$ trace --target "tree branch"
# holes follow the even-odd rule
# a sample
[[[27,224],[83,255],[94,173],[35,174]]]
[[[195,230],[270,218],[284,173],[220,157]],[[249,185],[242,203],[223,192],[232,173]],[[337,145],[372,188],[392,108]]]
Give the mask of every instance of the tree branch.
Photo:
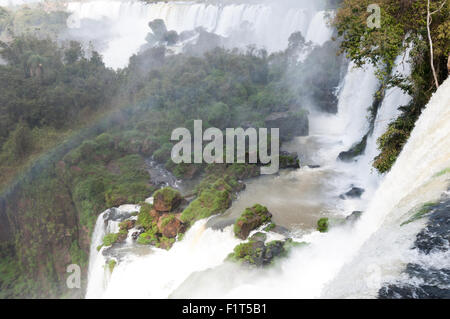
[[[430,26],[431,22],[431,17],[432,13],[430,13],[430,0],[427,0],[427,30],[429,43],[430,49],[430,62],[433,75],[436,88],[439,88],[439,84],[436,72],[434,65],[434,61],[433,44],[431,36]],[[446,1],[444,1],[444,2],[438,10],[433,13],[433,14],[437,12],[442,8]]]

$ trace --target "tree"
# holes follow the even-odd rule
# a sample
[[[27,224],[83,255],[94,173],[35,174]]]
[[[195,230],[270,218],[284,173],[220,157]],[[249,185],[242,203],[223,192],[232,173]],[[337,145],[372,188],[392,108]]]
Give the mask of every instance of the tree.
[[[434,63],[433,41],[431,35],[430,27],[432,20],[432,15],[433,15],[440,11],[443,7],[447,0],[444,0],[441,5],[438,9],[432,12],[430,12],[430,0],[427,0],[427,34],[429,43],[430,51],[430,63],[435,83],[436,89],[439,87],[439,83],[434,64]]]
[[[20,122],[16,127],[7,140],[3,146],[3,152],[8,156],[7,160],[10,162],[21,161],[33,150],[33,146],[31,130],[26,123]]]

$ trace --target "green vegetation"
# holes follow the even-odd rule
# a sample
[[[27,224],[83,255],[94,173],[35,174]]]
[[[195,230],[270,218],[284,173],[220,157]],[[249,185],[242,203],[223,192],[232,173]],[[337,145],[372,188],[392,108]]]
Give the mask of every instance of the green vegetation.
[[[408,1],[384,0],[377,2],[381,9],[381,28],[368,28],[367,19],[371,13],[367,11],[367,6],[373,2],[369,0],[344,0],[333,21],[341,39],[341,50],[358,65],[371,63],[378,68],[378,74],[383,83],[383,89],[392,86],[399,86],[413,97],[412,101],[407,105],[400,107],[402,113],[399,118],[389,124],[389,129],[377,140],[381,152],[375,159],[373,165],[379,172],[383,173],[390,170],[408,139],[416,121],[435,90],[438,83],[442,83],[448,76],[447,66],[450,50],[450,7],[448,1],[430,1],[430,12],[433,12],[430,27],[430,35],[427,30],[427,1]],[[390,76],[396,57],[407,49],[411,45],[411,55],[412,73],[409,78],[403,78],[397,75]],[[430,51],[429,34],[433,44],[433,51]],[[436,81],[433,74],[433,67],[436,72]]]
[[[200,219],[206,218],[214,214],[220,214],[230,207],[232,199],[232,191],[233,187],[224,179],[220,178],[212,184],[203,186],[196,199],[190,203],[188,207],[181,213],[181,220],[186,223],[191,225],[196,221]]]
[[[282,258],[287,256],[290,250],[294,247],[300,247],[306,245],[306,243],[297,243],[290,238],[283,241],[279,240],[271,241],[267,243],[263,241],[249,239],[249,241],[238,245],[234,248],[233,252],[228,255],[226,260],[258,267],[273,265],[277,259]]]
[[[271,223],[263,229],[267,232],[273,230],[276,226],[276,224],[272,222],[273,223]]]
[[[251,241],[248,242],[239,244],[234,248],[233,253],[232,253],[226,258],[229,260],[241,262],[247,262],[251,264],[255,264],[255,258],[261,256],[263,251],[262,248],[258,247],[259,248],[254,248],[254,244],[257,242]]]
[[[108,268],[111,273],[112,273],[117,263],[116,260],[112,259],[110,260],[109,260],[108,264]]]
[[[450,167],[445,169],[444,169],[441,171],[435,174],[434,177],[438,177],[443,176],[449,174],[450,174]]]
[[[175,216],[173,215],[169,215],[167,216],[163,218],[162,217],[161,226],[164,227],[166,226],[175,219]]]
[[[269,212],[267,208],[259,204],[255,204],[252,208],[246,208],[239,218],[236,221],[234,225],[234,234],[238,237],[242,239],[246,239],[251,230],[255,229],[260,226],[265,224],[271,222],[271,216],[272,216]]]
[[[141,206],[140,211],[138,215],[137,224],[142,226],[146,229],[147,229],[151,228],[154,223],[154,219],[153,218],[150,214],[150,212],[153,208],[153,206],[147,203],[142,203]]]
[[[416,211],[407,221],[403,222],[400,226],[403,226],[410,223],[422,218],[431,211],[433,210],[433,208],[438,204],[433,202],[429,202],[424,204],[423,204],[421,208]]]
[[[61,11],[49,11],[45,10],[45,7],[39,4],[34,4],[32,7],[28,6],[18,7],[20,8],[10,9],[2,7],[0,9],[0,39],[4,39],[13,36],[18,36],[26,34],[32,34],[39,37],[44,38],[49,36],[53,38],[63,31],[67,28],[67,19],[69,15],[67,12]]]
[[[158,205],[157,209],[163,211],[171,211],[174,207],[174,206],[179,204],[182,199],[181,194],[177,191],[170,187],[166,187],[157,191],[153,194],[154,200],[155,205]]]
[[[118,233],[108,233],[110,234],[106,234],[103,239],[103,245],[106,246],[111,246],[116,242],[117,242],[119,235]]]
[[[318,231],[323,233],[328,231],[329,227],[329,219],[327,218],[322,218],[318,220],[317,225],[317,229]]]

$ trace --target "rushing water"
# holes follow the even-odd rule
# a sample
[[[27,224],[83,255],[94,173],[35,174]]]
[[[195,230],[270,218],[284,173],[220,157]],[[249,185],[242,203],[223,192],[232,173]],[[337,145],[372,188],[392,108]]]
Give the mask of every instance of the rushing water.
[[[387,126],[399,114],[398,107],[407,104],[411,98],[398,89],[388,89],[378,112],[364,153],[349,164],[337,160],[338,153],[349,149],[370,131],[369,110],[379,84],[372,67],[357,69],[350,63],[338,91],[338,111],[335,115],[320,113],[311,108],[309,137],[299,137],[284,145],[285,150],[298,152],[303,164],[313,164],[321,167],[284,171],[277,176],[266,176],[248,181],[246,189],[223,216],[214,217],[210,220],[231,221],[247,207],[257,203],[267,206],[274,216],[274,221],[288,230],[290,236],[299,241],[309,242],[308,246],[295,249],[288,258],[281,261],[272,269],[246,269],[223,261],[239,241],[233,235],[231,226],[221,230],[209,228],[206,220],[199,221],[168,251],[136,245],[130,238],[116,251],[111,252],[106,248],[96,251],[103,236],[118,226],[114,220],[105,220],[108,210],[99,216],[92,241],[87,297],[161,298],[172,297],[275,297],[279,298],[318,297],[373,297],[384,282],[394,280],[401,272],[406,264],[424,258],[420,254],[409,249],[416,233],[424,226],[422,220],[400,227],[401,223],[408,219],[412,209],[425,202],[438,198],[446,188],[445,177],[432,178],[434,174],[450,166],[450,126],[449,102],[450,81],[444,83],[431,101],[418,122],[411,137],[390,173],[386,176],[381,176],[371,170],[371,162],[378,152],[376,142]],[[311,41],[319,46],[331,38],[332,31],[325,24],[325,12],[310,6],[283,7],[266,4],[235,4],[221,5],[192,2],[159,3],[148,5],[140,2],[99,1],[71,2],[67,8],[81,19],[109,20],[114,34],[102,52],[108,65],[118,67],[125,65],[130,55],[136,52],[146,39],[148,21],[158,18],[165,20],[169,30],[180,32],[200,27],[225,37],[230,36],[246,21],[252,23],[252,41],[240,38],[240,46],[252,43],[273,50],[284,49],[291,32],[300,31]],[[365,210],[362,218],[354,224],[343,223],[324,235],[314,230],[317,219],[324,216],[342,220],[355,210]],[[360,199],[342,199],[338,197],[354,186],[365,188],[365,192]],[[408,75],[410,71],[404,57],[398,57],[394,73]],[[107,257],[119,261],[112,273],[105,269]],[[121,207],[120,212],[129,213],[138,207]],[[268,233],[270,239],[283,238],[284,234]],[[273,29],[273,23],[281,26]]]
[[[186,1],[163,2],[148,4],[141,1],[100,1],[69,2],[66,9],[73,14],[72,19],[79,21],[73,25],[77,28],[82,28],[85,20],[103,21],[107,26],[111,37],[106,46],[101,52],[107,65],[115,68],[126,66],[131,55],[138,52],[139,48],[145,43],[145,38],[149,31],[148,22],[157,19],[162,19],[166,24],[168,30],[174,30],[179,33],[201,27],[208,31],[224,37],[234,36],[237,40],[232,44],[241,47],[245,47],[251,44],[273,51],[285,49],[287,45],[289,36],[294,32],[298,31],[309,35],[308,40],[317,41],[316,44],[321,44],[331,37],[331,29],[327,27],[324,12],[316,12],[313,4],[303,1],[306,5],[301,7],[297,5],[293,7],[271,2],[271,4],[227,4],[223,5]]]

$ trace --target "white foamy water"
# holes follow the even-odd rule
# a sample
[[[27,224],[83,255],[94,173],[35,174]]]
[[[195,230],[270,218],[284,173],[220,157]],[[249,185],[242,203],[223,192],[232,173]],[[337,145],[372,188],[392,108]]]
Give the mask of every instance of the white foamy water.
[[[281,262],[276,268],[261,270],[245,270],[222,261],[239,241],[234,238],[230,228],[222,232],[204,228],[205,221],[199,221],[189,231],[183,241],[176,243],[170,251],[155,250],[151,255],[143,256],[130,254],[127,260],[117,265],[105,290],[93,297],[148,297],[225,298],[262,297],[285,298],[336,297],[374,297],[383,282],[398,275],[406,263],[422,257],[409,249],[415,235],[423,225],[423,220],[400,227],[401,223],[406,220],[411,209],[422,203],[438,198],[446,188],[445,178],[432,178],[436,173],[450,166],[450,81],[446,81],[441,87],[422,114],[408,142],[391,171],[383,180],[360,221],[355,224],[336,227],[326,234],[313,232],[296,239],[310,242],[309,246],[294,250],[289,258]],[[164,277],[151,275],[164,273]]]
[[[227,227],[223,232],[205,228],[206,220],[196,223],[185,235],[184,239],[178,242],[168,251],[156,248],[150,253],[144,256],[138,256],[131,254],[115,268],[111,276],[110,281],[106,289],[98,294],[90,292],[89,297],[122,298],[166,298],[185,280],[194,272],[203,270],[220,265],[229,253],[240,241],[232,237],[232,227]]]
[[[186,298],[269,297],[273,298],[358,297],[374,297],[381,284],[399,275],[405,264],[423,257],[409,249],[415,235],[423,225],[423,220],[399,227],[413,207],[439,197],[445,187],[444,179],[430,179],[436,172],[450,166],[450,154],[449,81],[442,85],[422,115],[411,137],[390,173],[383,177],[371,170],[371,162],[378,153],[376,141],[386,129],[388,124],[398,116],[398,107],[407,104],[410,98],[397,88],[388,89],[378,112],[374,129],[368,140],[365,154],[352,164],[335,161],[339,153],[347,150],[361,139],[369,130],[369,108],[379,84],[372,67],[357,70],[351,63],[339,91],[338,113],[334,115],[313,112],[310,117],[310,136],[298,138],[288,146],[289,150],[305,154],[309,164],[321,165],[320,169],[306,168],[251,182],[227,214],[233,217],[246,207],[260,201],[272,212],[277,223],[293,225],[296,240],[310,242],[309,246],[295,249],[290,257],[280,262],[275,268],[249,270],[223,261],[240,241],[234,237],[230,227],[222,231],[205,228],[206,220],[198,221],[170,251],[153,248],[141,252],[130,238],[126,243],[129,253],[118,262],[112,274],[104,269],[106,258],[95,249],[105,233],[117,231],[115,223],[105,227],[100,216],[94,233],[89,270],[88,298],[157,298],[180,297]],[[92,1],[69,4],[69,9],[82,17],[96,20],[107,19],[116,21],[117,35],[103,52],[108,64],[117,67],[124,65],[130,55],[138,50],[148,31],[147,22],[157,18],[163,19],[170,30],[182,31],[192,29],[199,26],[223,36],[231,35],[235,26],[250,20],[254,29],[254,43],[273,50],[284,49],[290,33],[301,30],[305,37],[317,45],[323,44],[333,34],[324,21],[325,13],[309,7],[291,9],[271,7],[266,4],[237,4],[218,6],[202,3],[160,3],[149,5],[132,2]],[[346,216],[353,210],[365,210],[362,219],[355,224],[335,227],[329,233],[323,234],[313,231],[314,219],[320,216]],[[336,198],[352,184],[364,187],[366,191],[361,199],[340,201]],[[411,70],[399,56],[395,71],[407,76]],[[297,226],[304,231],[295,232]],[[281,27],[273,28],[272,22]]]
[[[145,37],[150,31],[148,23],[155,19],[163,19],[168,30],[174,30],[179,33],[201,27],[208,31],[224,37],[239,34],[239,41],[234,45],[245,48],[249,43],[272,51],[283,50],[287,46],[289,36],[294,32],[301,31],[303,35],[309,33],[312,40],[317,44],[321,44],[331,38],[331,29],[326,26],[324,12],[315,13],[314,4],[308,4],[304,7],[288,6],[275,2],[260,4],[226,4],[220,5],[197,2],[181,1],[162,2],[147,4],[141,1],[111,1],[101,0],[97,1],[69,2],[66,9],[73,14],[73,19],[81,22],[85,19],[108,22],[112,27],[108,31],[113,34],[112,39],[108,40],[107,47],[101,51],[106,64],[114,68],[125,67],[131,55],[138,52],[139,48],[145,43]],[[320,37],[313,37],[313,33],[320,34]],[[244,29],[251,34],[243,34]]]

